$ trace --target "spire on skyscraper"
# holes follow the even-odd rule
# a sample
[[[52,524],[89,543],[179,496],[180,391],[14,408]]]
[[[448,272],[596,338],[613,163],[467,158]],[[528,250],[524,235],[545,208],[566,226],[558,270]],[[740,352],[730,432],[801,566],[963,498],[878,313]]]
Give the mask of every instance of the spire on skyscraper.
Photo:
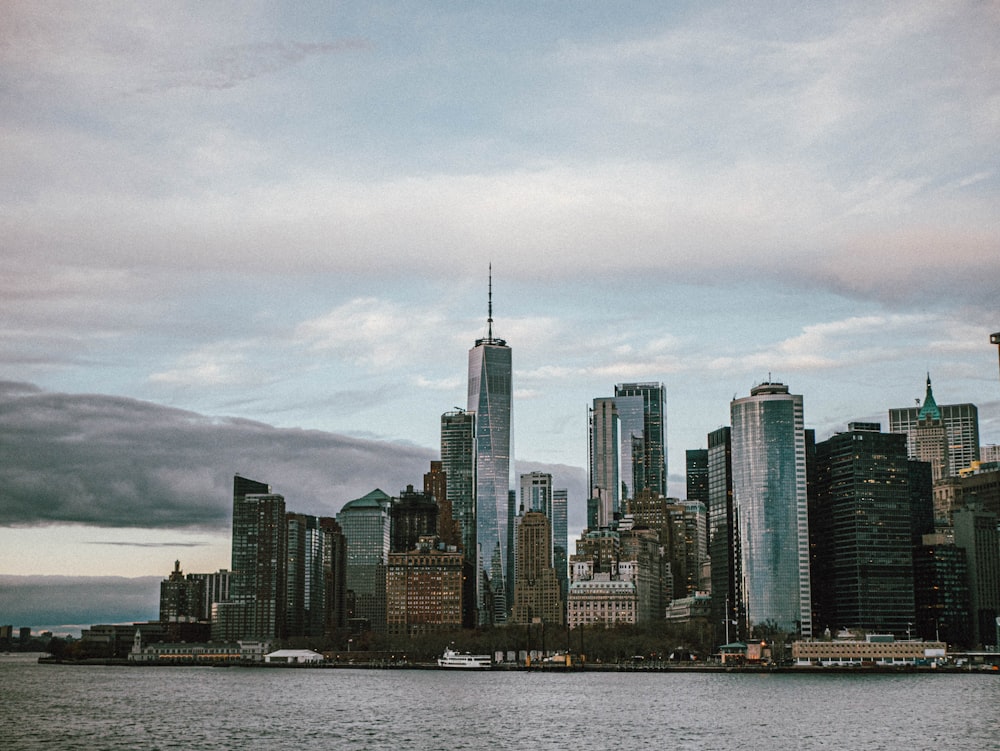
[[[941,413],[933,395],[930,376],[928,372],[926,383],[926,390],[924,402],[918,414],[918,420],[930,419],[937,420],[941,420]]]
[[[476,346],[483,344],[506,346],[506,341],[498,338],[494,338],[493,333],[492,295],[492,263],[489,264],[488,285],[488,314],[487,323],[488,327],[487,334],[487,338],[476,339]]]

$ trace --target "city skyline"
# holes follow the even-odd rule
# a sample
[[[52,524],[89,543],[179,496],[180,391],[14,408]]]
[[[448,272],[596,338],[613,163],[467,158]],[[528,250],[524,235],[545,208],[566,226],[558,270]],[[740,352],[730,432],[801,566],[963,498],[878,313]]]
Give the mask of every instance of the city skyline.
[[[663,382],[666,387],[668,494],[684,498],[685,450],[706,447],[706,434],[729,423],[729,400],[772,376],[803,394],[805,423],[822,440],[852,421],[880,421],[921,399],[929,370],[939,404],[977,404],[982,444],[1000,443],[1000,390],[990,333],[998,330],[996,278],[1000,277],[996,98],[1000,93],[1000,19],[992,4],[915,2],[895,9],[845,2],[815,8],[745,7],[736,3],[641,3],[611,15],[603,8],[520,5],[457,12],[444,4],[382,5],[380,13],[305,3],[292,10],[248,3],[238,24],[224,10],[180,5],[129,11],[12,5],[2,34],[0,80],[14,105],[0,113],[0,222],[5,238],[0,285],[0,448],[0,573],[6,593],[53,576],[164,577],[178,558],[186,570],[211,571],[227,564],[232,473],[265,478],[298,511],[327,514],[377,488],[392,496],[419,480],[439,451],[442,414],[466,403],[464,352],[483,330],[483,280],[492,260],[498,332],[514,345],[514,474],[540,470],[569,490],[570,539],[581,525],[588,462],[587,408],[622,382]]]

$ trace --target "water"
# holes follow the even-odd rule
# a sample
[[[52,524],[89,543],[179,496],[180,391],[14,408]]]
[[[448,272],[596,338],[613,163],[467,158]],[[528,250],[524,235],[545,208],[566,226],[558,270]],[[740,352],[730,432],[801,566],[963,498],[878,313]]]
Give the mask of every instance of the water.
[[[45,749],[100,751],[106,749],[469,749],[571,749],[581,751],[627,748],[698,749],[846,749],[919,751],[923,749],[1000,749],[1000,677],[991,675],[801,675],[622,673],[539,674],[522,672],[473,673],[433,671],[83,667],[46,666],[22,657],[0,657],[0,747],[6,751]]]

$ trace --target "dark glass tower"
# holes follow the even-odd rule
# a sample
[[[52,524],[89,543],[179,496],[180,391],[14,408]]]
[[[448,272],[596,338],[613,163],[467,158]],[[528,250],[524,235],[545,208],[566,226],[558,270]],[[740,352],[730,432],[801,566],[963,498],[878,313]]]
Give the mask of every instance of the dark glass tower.
[[[634,498],[642,491],[646,490],[667,496],[666,429],[667,414],[665,389],[662,383],[625,383],[615,385],[615,403],[620,421],[620,443],[622,455],[619,465],[619,472],[626,489],[623,497]]]
[[[722,427],[708,434],[707,464],[709,553],[711,561],[712,605],[713,622],[717,627],[716,640],[719,644],[743,637],[741,626],[744,622],[744,609],[742,605],[742,586],[739,532],[733,505],[731,427]]]
[[[881,432],[879,423],[851,423],[846,431],[816,444],[816,489],[810,505],[810,532],[816,548],[812,578],[819,631],[828,628],[834,633],[843,628],[905,636],[914,622],[913,562],[913,528],[910,475],[905,435]]]
[[[441,420],[441,467],[446,479],[446,496],[466,560],[476,564],[476,506],[475,502],[476,470],[475,414],[461,410],[443,413]]]
[[[284,636],[284,622],[286,575],[286,535],[285,504],[283,496],[270,493],[269,485],[236,475],[234,479],[232,554],[232,579],[230,587],[230,600],[237,605],[233,615],[239,622],[233,624],[233,633],[240,634],[239,638],[278,638]]]
[[[505,622],[508,608],[507,600],[512,594],[508,589],[507,575],[510,525],[509,492],[511,488],[512,448],[512,351],[505,341],[493,336],[492,299],[492,285],[490,277],[489,311],[487,336],[477,340],[468,357],[468,412],[475,413],[475,432],[476,460],[475,493],[477,596],[480,624]]]

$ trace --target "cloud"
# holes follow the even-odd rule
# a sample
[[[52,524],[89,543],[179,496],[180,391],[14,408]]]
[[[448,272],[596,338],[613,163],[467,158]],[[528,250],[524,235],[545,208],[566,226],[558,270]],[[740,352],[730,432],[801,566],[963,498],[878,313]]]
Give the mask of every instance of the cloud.
[[[232,474],[240,473],[269,483],[285,497],[289,508],[307,513],[333,514],[347,501],[380,486],[392,495],[409,483],[419,485],[433,452],[413,446],[362,440],[316,431],[277,428],[248,420],[211,418],[132,399],[95,395],[76,395],[42,392],[28,384],[4,383],[0,389],[0,525],[9,526],[74,523],[108,527],[226,530],[230,522]]]
[[[0,527],[79,524],[97,527],[226,531],[231,523],[232,475],[239,473],[271,484],[274,491],[285,496],[288,510],[333,516],[344,503],[379,487],[393,496],[410,483],[418,488],[436,452],[409,444],[362,439],[312,430],[278,428],[254,421],[232,418],[217,419],[137,400],[110,396],[49,393],[27,383],[0,382]],[[585,489],[577,468],[531,462],[532,469],[556,468],[556,481],[582,495]],[[162,541],[148,545],[167,548],[175,543]],[[92,539],[94,545],[111,544]]]
[[[373,46],[369,40],[357,39],[347,39],[331,42],[315,43],[274,41],[235,45],[212,49],[198,59],[183,61],[183,65],[178,66],[167,64],[152,72],[151,81],[137,91],[144,94],[153,91],[164,91],[176,88],[228,89],[260,76],[274,73],[294,65],[310,57],[371,50]]]
[[[163,577],[136,577],[11,576],[0,574],[0,619],[16,626],[30,626],[35,633],[48,629],[57,635],[72,632],[78,636],[81,625],[104,623],[126,623],[155,620],[159,617],[159,584]]]

